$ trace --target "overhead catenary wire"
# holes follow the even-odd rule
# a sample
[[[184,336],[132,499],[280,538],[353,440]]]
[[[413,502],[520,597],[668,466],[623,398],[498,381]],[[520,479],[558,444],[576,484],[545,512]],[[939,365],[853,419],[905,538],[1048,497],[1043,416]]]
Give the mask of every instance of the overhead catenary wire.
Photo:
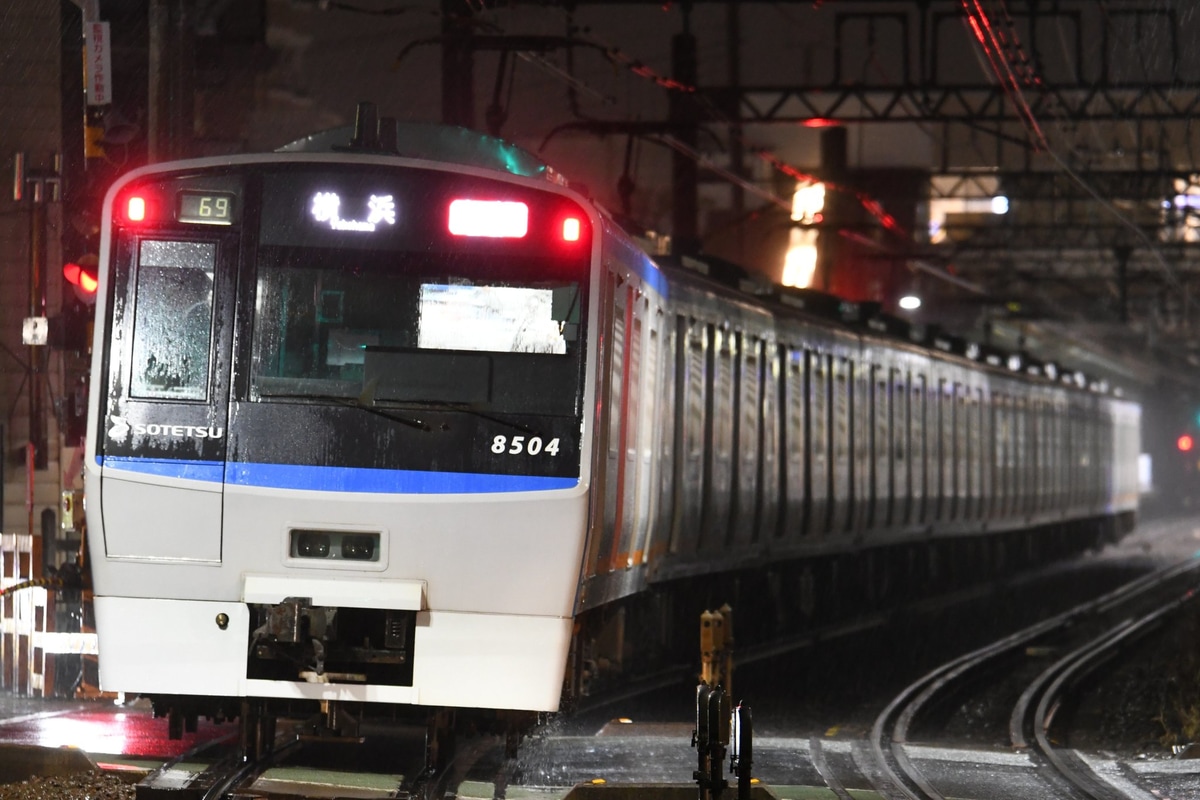
[[[1045,138],[1035,116],[1029,119],[1036,126],[1029,130],[1041,148],[1063,172],[1121,224],[1130,230],[1145,247],[1160,268],[1168,284],[1182,294],[1184,304],[1200,310],[1200,301],[1183,290],[1183,283],[1174,267],[1167,261],[1161,250],[1143,229],[1106,199],[1057,152]],[[1013,31],[1005,48],[996,51],[1003,58],[1015,57],[1017,66],[1007,65],[1007,69],[999,69],[995,75],[1018,108],[1032,110],[1022,92],[1022,82],[1028,87],[1040,89],[1045,85],[1035,73],[1029,74],[1032,62],[1025,56]],[[970,16],[974,13],[981,15],[972,27],[978,40],[985,50],[997,44],[995,38],[983,34],[991,29],[991,20],[987,16],[980,0],[960,0],[965,12]],[[1022,75],[1022,81],[1009,82],[1006,78],[1015,77],[1018,73]],[[1000,8],[1008,15],[1003,0],[999,0]]]
[[[738,137],[742,145],[779,172],[802,182],[813,183],[824,183],[827,190],[849,194],[888,231],[899,236],[908,237],[907,233],[883,207],[881,203],[868,193],[838,183],[825,180],[796,168],[768,149],[755,144],[742,135]],[[613,63],[624,67],[640,78],[651,81],[664,89],[691,95],[716,124],[732,125],[733,120],[699,92],[697,87],[660,74],[642,60],[632,57],[621,49],[593,39]],[[726,169],[719,175],[727,179],[733,174]],[[788,210],[791,202],[786,201]],[[772,198],[781,199],[772,194]]]
[[[1041,81],[1028,58],[1024,54],[1014,25],[1003,0],[998,1],[999,10],[1003,18],[1004,31],[997,31],[1000,23],[988,15],[981,0],[961,0],[961,6],[966,16],[968,26],[981,46],[993,73],[1018,112],[1029,134],[1039,149],[1048,149],[1049,145],[1033,110],[1023,94],[1022,87],[1040,87]]]
[[[662,74],[644,61],[614,46],[588,35],[573,35],[562,39],[567,46],[582,46],[597,50],[612,63],[664,89],[693,96],[716,124],[732,125],[732,120],[700,94],[697,87]],[[884,208],[882,204],[868,193],[834,182],[827,181],[797,169],[769,150],[739,136],[738,141],[777,171],[799,181],[824,184],[827,190],[849,194],[890,233],[907,238],[908,234]],[[572,91],[589,91],[595,96],[606,97],[569,72],[565,73],[541,54],[530,51],[518,51],[519,57],[567,83]],[[416,46],[441,42],[441,37],[429,37],[408,43],[398,55],[394,63],[398,65]],[[490,32],[503,35],[504,29],[491,20],[477,24]],[[734,175],[729,170],[712,171],[727,180]],[[790,201],[771,194],[772,202],[784,202],[790,210]],[[678,150],[674,144],[663,142]],[[744,187],[744,179],[737,184]],[[579,113],[573,103],[573,111]],[[709,161],[705,168],[711,168]]]

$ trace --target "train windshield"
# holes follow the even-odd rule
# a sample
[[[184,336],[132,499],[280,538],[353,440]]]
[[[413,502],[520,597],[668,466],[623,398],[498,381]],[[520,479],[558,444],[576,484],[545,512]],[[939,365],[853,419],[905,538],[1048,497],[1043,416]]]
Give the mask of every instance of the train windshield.
[[[351,400],[369,405],[406,404],[461,405],[499,412],[561,414],[578,414],[582,372],[581,309],[585,307],[582,280],[571,280],[573,270],[551,258],[470,254],[439,254],[267,245],[259,250],[251,390],[254,401],[306,398]]]

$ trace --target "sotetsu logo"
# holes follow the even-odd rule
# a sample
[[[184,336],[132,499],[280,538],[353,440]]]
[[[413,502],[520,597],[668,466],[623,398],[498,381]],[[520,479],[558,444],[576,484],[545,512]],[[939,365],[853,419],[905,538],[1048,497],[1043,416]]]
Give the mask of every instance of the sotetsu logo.
[[[150,423],[139,423],[131,424],[121,416],[111,415],[109,420],[112,424],[108,433],[111,440],[124,440],[132,433],[139,436],[162,436],[174,438],[215,439],[223,438],[224,429],[220,427]]]

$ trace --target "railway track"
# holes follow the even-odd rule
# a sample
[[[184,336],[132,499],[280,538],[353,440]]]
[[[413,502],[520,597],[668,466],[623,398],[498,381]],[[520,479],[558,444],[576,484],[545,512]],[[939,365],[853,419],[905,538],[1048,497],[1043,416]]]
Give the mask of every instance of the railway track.
[[[498,755],[504,744],[498,737],[479,736],[459,742],[442,769],[434,773],[423,768],[423,762],[411,754],[421,751],[416,726],[402,726],[396,730],[380,729],[363,738],[338,739],[299,735],[300,727],[281,722],[274,746],[257,758],[245,758],[236,734],[200,745],[155,769],[135,786],[137,800],[227,800],[250,797],[260,800],[312,797],[353,797],[365,800],[432,800],[456,796],[459,785],[482,767],[490,779],[498,783],[511,780],[517,764]]]
[[[1028,757],[1039,780],[1046,784],[1047,796],[1107,800],[1129,797],[1138,787],[1118,789],[1101,777],[1076,751],[1056,746],[1052,730],[1056,713],[1082,680],[1193,601],[1200,576],[1200,561],[1192,559],[1141,577],[1107,594],[993,642],[934,669],[902,690],[875,719],[868,744],[874,760],[869,776],[877,791],[888,800],[943,800],[950,795],[922,770],[910,753],[917,723],[940,705],[987,687],[999,676],[1025,682],[1006,722],[1010,746]],[[1029,654],[1062,654],[1047,667]]]
[[[177,800],[219,800],[236,794],[238,788],[250,785],[260,775],[299,750],[299,740],[294,737],[283,737],[277,740],[273,749],[259,758],[245,759],[236,733],[219,739],[205,742],[166,762],[151,772],[135,786],[137,800],[163,800],[168,797]]]

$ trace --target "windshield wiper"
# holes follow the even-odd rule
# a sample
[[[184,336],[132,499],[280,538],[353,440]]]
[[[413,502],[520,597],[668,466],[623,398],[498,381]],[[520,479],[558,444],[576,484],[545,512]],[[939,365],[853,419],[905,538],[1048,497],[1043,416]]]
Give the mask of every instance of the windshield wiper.
[[[368,397],[366,391],[356,399],[338,395],[316,394],[261,393],[262,398],[277,399],[295,399],[331,402],[341,406],[356,408],[418,430],[428,432],[432,430],[429,425],[420,419],[404,417],[375,407],[373,397]]]
[[[469,403],[452,401],[430,400],[428,401],[382,401],[389,403],[389,407],[408,408],[428,410],[439,410],[458,411],[499,424],[504,425],[527,435],[537,435],[538,431],[525,425],[488,413]],[[362,403],[370,403],[364,408],[373,408],[377,402],[374,396],[377,383],[377,379],[371,379],[365,386],[363,391],[358,400]]]
[[[537,435],[538,431],[530,427],[483,411],[469,404],[446,401],[419,401],[411,404],[414,408],[443,409],[463,412],[482,419],[506,426],[528,435]]]

